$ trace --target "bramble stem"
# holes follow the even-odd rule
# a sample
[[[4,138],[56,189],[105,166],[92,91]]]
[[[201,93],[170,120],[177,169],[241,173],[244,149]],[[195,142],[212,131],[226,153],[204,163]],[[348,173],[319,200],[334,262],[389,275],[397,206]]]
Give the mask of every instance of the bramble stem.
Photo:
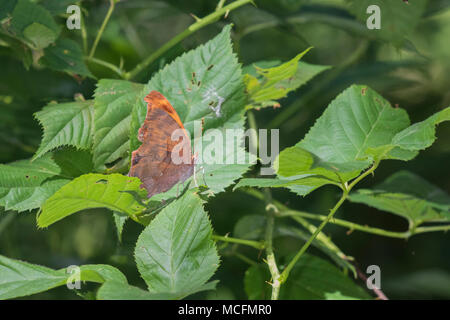
[[[216,241],[220,241],[225,242],[240,244],[252,247],[256,249],[260,250],[264,248],[264,244],[265,243],[256,241],[244,239],[234,238],[226,236],[214,235],[212,235],[212,239]]]
[[[257,151],[259,142],[258,141],[258,128],[257,126],[255,117],[253,112],[251,111],[253,110],[248,110],[247,113],[247,117],[249,125],[250,128],[253,129],[250,136],[251,141],[251,145],[254,146],[255,150],[256,151]]]
[[[273,250],[273,243],[272,243],[274,224],[275,216],[277,212],[277,208],[271,203],[272,197],[269,189],[266,189],[266,202],[267,220],[265,237],[266,251],[266,256],[267,262],[272,279],[272,283],[271,284],[272,288],[272,292],[271,299],[276,300],[278,299],[281,283],[280,278],[280,274],[276,262],[275,256]]]
[[[95,39],[89,55],[89,58],[92,58],[94,56],[96,49],[96,48],[103,33],[115,7],[115,3],[120,0],[109,0],[110,5],[106,15],[100,28]]]
[[[404,239],[408,238],[412,235],[409,231],[403,232],[397,232],[385,230],[380,228],[365,226],[345,220],[334,218],[330,223],[344,227],[346,227],[352,230],[356,230],[368,233],[394,238],[400,238]],[[277,216],[282,217],[292,217],[294,220],[298,217],[322,221],[326,220],[327,217],[323,215],[309,213],[300,211],[292,210],[287,210],[282,212]]]
[[[141,72],[155,61],[171,48],[189,36],[200,29],[216,21],[223,15],[241,6],[252,2],[252,0],[238,0],[234,2],[217,10],[205,17],[198,20],[181,33],[177,35],[167,42],[161,47],[154,52],[149,56],[141,63],[136,66],[133,70],[124,75],[126,79],[132,79],[136,77]]]
[[[216,7],[216,11],[221,9],[225,3],[227,1],[225,0],[220,0],[217,6]]]
[[[124,73],[120,68],[113,64],[100,59],[99,59],[92,57],[85,57],[85,60],[89,62],[95,63],[111,70],[115,73],[122,78],[124,78]]]
[[[343,192],[341,197],[334,207],[333,207],[328,215],[302,247],[283,271],[280,277],[280,280],[282,283],[286,281],[288,277],[290,272],[300,258],[309,247],[313,241],[322,230],[325,226],[333,217],[336,212],[344,202],[347,198],[349,193],[354,186],[360,181],[370,174],[372,174],[378,166],[379,161],[375,161],[371,168],[359,176],[355,179],[347,187],[346,183],[342,185],[343,189]]]
[[[326,218],[319,226],[315,231],[298,252],[288,265],[283,271],[280,277],[280,280],[282,283],[286,281],[288,277],[290,272],[300,258],[309,247],[313,241],[322,230],[325,226],[333,217],[336,212],[346,199],[348,195],[348,191],[344,191],[340,199],[332,209]]]
[[[440,226],[429,226],[419,227],[415,229],[414,234],[418,234],[422,233],[440,231],[449,231],[450,229],[450,225],[442,225]]]

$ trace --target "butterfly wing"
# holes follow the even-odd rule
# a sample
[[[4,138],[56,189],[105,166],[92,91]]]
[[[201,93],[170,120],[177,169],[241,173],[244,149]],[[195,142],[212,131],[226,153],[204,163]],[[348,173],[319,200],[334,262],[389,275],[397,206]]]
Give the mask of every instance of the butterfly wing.
[[[192,159],[190,139],[178,115],[167,99],[157,91],[153,91],[143,99],[148,103],[146,118],[138,133],[138,139],[143,143],[140,147],[132,153],[131,166],[128,176],[139,177],[142,182],[141,186],[147,190],[149,199],[153,195],[167,191],[171,188],[178,182],[183,182],[193,174],[194,166]],[[177,145],[183,151],[188,152],[185,158],[189,159],[188,163],[174,163],[172,159],[172,152]],[[182,136],[177,140],[172,140],[172,134],[176,129],[181,130]]]

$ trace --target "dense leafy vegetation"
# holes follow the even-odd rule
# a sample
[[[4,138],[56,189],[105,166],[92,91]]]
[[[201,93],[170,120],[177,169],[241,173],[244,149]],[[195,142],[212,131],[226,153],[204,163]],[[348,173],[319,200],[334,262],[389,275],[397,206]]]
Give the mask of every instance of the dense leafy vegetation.
[[[208,1],[79,1],[82,15],[81,30],[66,29],[67,9],[71,1],[7,0],[0,10],[0,58],[5,69],[0,79],[0,104],[2,108],[0,190],[0,298],[7,299],[42,293],[41,297],[70,297],[70,291],[63,287],[72,279],[65,266],[79,264],[82,288],[75,291],[81,298],[92,299],[181,299],[186,297],[271,299],[374,299],[378,293],[367,289],[360,279],[359,254],[373,236],[380,240],[380,247],[391,246],[381,241],[399,241],[427,233],[426,245],[441,249],[433,268],[448,266],[448,239],[443,232],[450,229],[450,197],[448,193],[448,123],[450,119],[448,44],[450,6],[444,1],[410,0],[408,5],[402,1],[311,0],[283,1],[264,0]],[[152,89],[160,92],[171,102],[192,138],[193,147],[202,146],[196,177],[148,200],[138,178],[127,177],[131,152],[139,147],[137,133],[144,120],[147,106],[143,99]],[[273,175],[260,176],[261,159],[239,142],[247,128],[280,128],[280,152],[273,164]],[[379,4],[383,17],[381,30],[368,30],[365,25],[367,5]],[[449,297],[445,273],[429,273],[442,277],[426,290],[431,297]],[[347,244],[341,229],[333,230],[333,240],[325,227],[333,225],[369,233],[357,238],[358,244]],[[373,260],[366,254],[366,264],[386,265],[381,248]],[[229,128],[240,132],[236,139],[216,140],[217,133],[225,135]],[[348,216],[347,212],[369,211],[368,217]],[[204,135],[196,139],[196,123],[202,123]],[[393,281],[391,286],[394,296],[400,296]],[[338,218],[344,205],[347,219]],[[258,141],[257,130],[248,140]],[[395,261],[403,269],[409,262]]]

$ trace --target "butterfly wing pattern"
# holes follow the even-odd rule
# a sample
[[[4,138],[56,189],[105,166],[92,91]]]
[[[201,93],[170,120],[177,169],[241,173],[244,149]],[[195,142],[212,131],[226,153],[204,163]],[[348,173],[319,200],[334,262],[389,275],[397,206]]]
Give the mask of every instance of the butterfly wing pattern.
[[[160,93],[156,91],[151,91],[144,99],[147,103],[147,112],[145,120],[138,132],[138,140],[143,143],[138,149],[132,152],[131,167],[128,176],[138,177],[142,182],[141,186],[147,190],[149,198],[156,194],[167,191],[179,182],[183,182],[193,174],[194,170],[194,160],[192,156],[190,139],[177,113],[168,100]],[[179,156],[183,157],[182,152],[188,150],[188,163],[183,163],[177,164],[172,161],[172,151],[179,143],[183,143]],[[178,129],[183,129],[183,136],[177,141],[172,140],[172,133]]]

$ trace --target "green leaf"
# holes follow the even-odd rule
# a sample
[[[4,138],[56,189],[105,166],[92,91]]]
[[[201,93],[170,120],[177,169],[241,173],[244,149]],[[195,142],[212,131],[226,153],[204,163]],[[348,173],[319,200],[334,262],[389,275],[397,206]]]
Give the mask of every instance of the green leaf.
[[[39,50],[45,48],[56,40],[57,35],[49,28],[42,24],[34,22],[23,30],[23,33],[26,39],[30,41],[35,49]]]
[[[42,207],[42,211],[37,220],[39,227],[46,227],[76,212],[87,209],[104,207],[114,211],[122,212],[132,216],[136,215],[142,212],[146,208],[129,192],[133,192],[144,199],[146,194],[145,190],[140,188],[141,181],[137,178],[124,176],[119,174],[104,175],[100,174],[87,174],[79,177],[64,186],[46,201]]]
[[[392,144],[400,148],[411,151],[416,151],[425,149],[432,145],[436,139],[435,134],[436,129],[435,128],[437,125],[445,121],[450,121],[450,107],[447,108],[441,111],[436,113],[428,118],[422,122],[416,123],[400,132],[395,135],[392,141]]]
[[[75,178],[81,175],[92,172],[93,168],[92,155],[88,150],[77,150],[76,148],[70,147],[68,148],[60,149],[52,152],[52,157],[55,162],[61,169],[63,175]]]
[[[103,283],[109,281],[113,281],[119,283],[126,284],[127,282],[126,276],[118,269],[112,266],[108,265],[100,264],[95,265],[84,265],[80,266],[80,271],[81,281],[87,281],[99,283]],[[66,272],[66,270],[64,267],[63,271]]]
[[[328,300],[362,300],[359,298],[357,298],[344,295],[339,291],[335,291],[337,292],[329,293],[325,293],[325,299]]]
[[[151,293],[147,291],[137,287],[126,284],[113,281],[107,281],[100,287],[97,293],[97,299],[100,300],[170,300],[175,299],[175,295],[168,293]]]
[[[46,267],[8,258],[0,255],[0,299],[8,299],[26,296],[45,291],[60,286],[65,285],[72,275],[64,269],[58,270],[54,270]],[[117,269],[108,265],[86,265],[80,267],[80,281],[86,281],[100,283],[107,281],[114,281],[118,283],[126,284],[127,281],[124,275]]]
[[[379,29],[370,30],[372,34],[384,40],[391,41],[396,45],[399,46],[404,42],[404,40],[410,37],[419,23],[422,16],[426,8],[427,0],[415,0],[408,3],[401,1],[367,0],[348,0],[350,11],[365,25],[370,14],[366,13],[367,9],[370,5],[375,5],[379,6],[381,14],[381,28]]]
[[[158,72],[145,87],[143,94],[147,94],[153,90],[159,91],[168,99],[175,109],[188,132],[194,137],[194,121],[200,127],[203,119],[205,133],[202,138],[203,146],[203,153],[207,153],[208,145],[222,146],[222,150],[230,150],[233,154],[223,151],[223,157],[233,156],[239,159],[243,156],[239,153],[243,148],[225,149],[235,142],[228,139],[221,142],[214,141],[214,133],[207,129],[218,129],[223,131],[227,129],[244,129],[244,109],[245,103],[244,88],[240,66],[233,51],[230,36],[231,26],[226,26],[220,34],[203,45],[184,54]],[[249,161],[240,163],[222,164],[209,164],[205,161],[199,161],[196,170],[199,174],[206,173],[198,179],[198,183],[205,183],[213,193],[222,191],[242,175],[253,162],[254,158],[244,152],[243,157],[247,157]],[[137,139],[138,130],[145,118],[148,107],[141,97],[136,104],[133,111],[131,130],[131,145],[133,150],[139,146]],[[200,142],[193,139],[194,155],[197,151],[196,144]],[[208,158],[200,153],[199,158]]]
[[[244,80],[246,85],[246,89],[249,95],[250,103],[245,109],[266,107],[269,106],[278,107],[279,103],[275,101],[285,97],[288,93],[297,89],[305,84],[315,76],[329,68],[329,66],[314,65],[298,61],[311,49],[309,48],[295,57],[291,60],[278,66],[269,68],[262,68],[255,65],[254,67],[256,72],[249,70],[249,73],[245,75]]]
[[[180,299],[184,297],[201,291],[210,290],[215,290],[218,281],[214,281],[207,283],[199,288],[195,291],[187,293],[152,293],[130,285],[122,283],[111,281],[107,281],[102,285],[97,293],[97,299],[102,300],[173,300]]]
[[[122,240],[122,233],[125,222],[128,220],[129,216],[126,214],[120,212],[114,211],[113,210],[113,215],[115,226],[116,226],[117,234],[120,243]]]
[[[320,258],[307,254],[305,254],[299,261],[292,270],[286,282],[281,286],[280,295],[280,299],[299,300],[305,299],[309,300],[326,299],[335,296],[339,292],[340,296],[345,296],[355,299],[369,299],[370,295],[357,285],[353,281],[337,268],[328,262]],[[244,279],[245,291],[250,299],[266,299],[270,298],[271,286],[265,282],[270,280],[270,274],[266,265],[262,264],[258,264],[249,268],[246,273]]]
[[[132,110],[137,100],[141,98],[141,93],[144,85],[121,80],[115,80],[103,79],[98,82],[95,94],[95,116],[94,155],[95,169],[102,172],[106,169],[105,165],[123,157],[128,158],[128,154],[130,150],[130,141],[129,136]]]
[[[50,155],[47,155],[33,162],[29,160],[21,160],[8,164],[0,164],[0,206],[2,206],[7,210],[16,210],[20,212],[41,207],[45,200],[51,196],[55,192],[64,185],[69,182],[69,177],[62,174],[61,169],[54,160],[52,160]]]
[[[59,104],[50,104],[43,108],[43,110],[34,114],[36,118],[42,126],[44,132],[41,144],[33,159],[37,159],[47,152],[55,148],[66,145],[75,147],[79,149],[89,149],[92,144],[94,112],[93,103],[92,99],[87,101],[81,101]]]
[[[82,50],[78,44],[78,43],[70,39],[65,38],[63,39],[58,39],[54,45],[47,47],[44,51],[44,56],[39,61],[39,63],[54,70],[66,72],[70,74],[77,74],[81,76],[94,77],[87,67],[84,61],[84,56]]]
[[[317,175],[323,178],[318,185],[330,180],[328,183],[339,183],[346,182],[359,175],[361,171],[369,166],[376,157],[381,157],[380,152],[386,153],[391,150],[380,149],[390,144],[395,134],[406,128],[409,124],[408,114],[402,109],[394,108],[384,99],[374,91],[367,87],[354,85],[344,91],[332,102],[303,139],[293,147],[287,148],[281,152],[275,163],[275,167],[279,177],[293,179],[300,175],[311,174]]]
[[[281,188],[279,187],[287,188],[298,195],[304,196],[308,194],[318,188],[326,184],[337,184],[336,182],[316,176],[310,175],[304,175],[304,177],[300,176],[290,180],[289,179],[269,178],[245,178],[240,180],[235,186],[233,190],[244,187],[250,187],[265,188],[269,187],[274,188]]]
[[[211,237],[212,233],[211,225],[207,215],[203,209],[201,200],[194,194],[186,192],[181,198],[175,201],[162,210],[152,222],[141,234],[136,244],[135,257],[139,272],[147,284],[150,292],[155,293],[166,293],[191,292],[202,286],[215,272],[219,264],[219,258],[213,241]]]
[[[157,90],[165,96],[174,107],[187,130],[193,135],[193,121],[200,121],[204,117],[204,129],[223,127],[233,128],[242,127],[245,100],[244,93],[244,85],[242,81],[241,68],[233,51],[230,37],[231,25],[225,26],[222,32],[213,39],[193,50],[187,52],[153,76],[144,89],[145,95],[153,90]],[[146,114],[146,103],[142,100],[137,110],[139,115],[138,119],[143,120]],[[214,103],[214,107],[218,107],[219,97],[222,98],[219,115],[211,108],[210,103]],[[137,131],[132,134],[134,139],[137,135]]]
[[[250,153],[246,152],[241,143],[244,139],[244,131],[239,132],[238,130],[232,131],[236,138],[227,137],[227,129],[208,130],[202,137],[203,156],[199,157],[199,163],[196,167],[197,183],[205,185],[208,189],[214,193],[222,192],[227,187],[240,177],[248,170],[249,166],[256,162],[256,156]],[[215,140],[219,135],[223,137],[223,140]],[[223,157],[216,156],[221,153]],[[235,159],[230,163],[230,159]],[[217,150],[211,152],[212,149]]]
[[[18,0],[13,12],[12,11],[11,28],[14,33],[14,36],[38,49],[42,49],[55,40],[59,36],[60,28],[56,23],[50,13],[43,7],[28,0]]]
[[[450,221],[450,196],[442,190],[413,173],[406,171],[400,171],[387,178],[384,182],[376,186],[372,189],[360,189],[355,192],[350,194],[349,201],[366,204],[372,207],[404,217],[410,222],[410,226],[416,226],[425,222]]]
[[[390,144],[374,148],[369,148],[367,153],[379,160],[388,159],[393,159],[407,161],[412,159],[417,156],[418,151],[426,149],[433,144],[436,139],[435,134],[436,126],[442,122],[450,120],[450,107],[438,112],[421,122],[413,124],[395,135]]]
[[[271,296],[271,286],[267,283],[271,277],[267,265],[263,264],[252,265],[245,273],[244,280],[244,288],[249,300],[269,300]]]
[[[288,92],[293,91],[299,88],[304,85],[317,75],[331,68],[331,66],[319,65],[310,64],[305,62],[299,61],[296,73],[290,78],[285,79],[278,82],[275,86],[277,88],[287,88]]]
[[[411,126],[408,115],[404,110],[397,108],[392,108],[390,104],[374,91],[367,87],[354,85],[344,91],[332,102],[303,139],[293,147],[287,148],[280,153],[274,165],[279,179],[245,180],[237,186],[286,187],[300,195],[305,195],[315,189],[326,184],[339,184],[344,183],[356,177],[374,161],[378,162],[385,159],[411,160],[422,150],[430,146],[435,140],[435,128],[439,123],[450,120],[450,108],[446,108],[430,117],[426,120]]]

